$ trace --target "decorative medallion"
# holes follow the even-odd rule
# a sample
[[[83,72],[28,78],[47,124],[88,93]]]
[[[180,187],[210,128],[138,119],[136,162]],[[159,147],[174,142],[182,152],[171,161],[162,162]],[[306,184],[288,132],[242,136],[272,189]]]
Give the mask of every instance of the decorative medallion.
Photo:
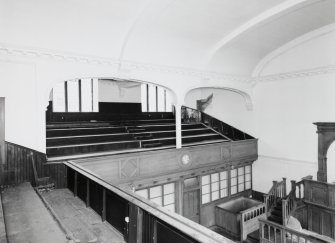
[[[182,154],[181,154],[180,158],[180,162],[181,166],[188,166],[192,164],[191,157],[189,153],[184,153]]]

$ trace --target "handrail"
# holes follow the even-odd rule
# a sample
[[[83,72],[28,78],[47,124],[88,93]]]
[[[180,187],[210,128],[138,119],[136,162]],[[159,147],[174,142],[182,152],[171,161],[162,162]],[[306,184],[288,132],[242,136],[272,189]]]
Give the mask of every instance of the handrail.
[[[135,205],[141,208],[145,211],[149,213],[170,225],[178,229],[185,234],[201,242],[216,243],[222,242],[226,243],[232,243],[234,242],[192,221],[180,215],[173,213],[162,207],[158,206],[152,202],[130,191],[123,190],[102,179],[97,175],[91,171],[71,161],[66,161],[68,162],[64,162],[65,165],[83,175],[89,179],[97,183],[105,188]]]
[[[268,212],[276,205],[277,201],[281,199],[286,197],[286,178],[283,178],[283,180],[279,182],[275,181],[273,181],[273,184],[268,194],[264,195],[264,201],[266,205],[266,211]]]
[[[260,232],[259,237],[260,235],[260,243],[277,243],[296,242],[301,243],[299,242],[310,243],[334,243],[333,239],[318,234],[307,230],[302,231],[298,231],[278,224],[271,221],[266,220],[262,219],[259,219],[259,224],[260,224],[259,228]]]
[[[201,122],[207,125],[218,132],[219,133],[232,140],[233,141],[252,139],[256,139],[255,138],[248,134],[243,132],[232,126],[212,116],[198,110],[189,107],[183,106],[182,106],[181,110],[181,115],[183,122],[192,123],[197,122]]]

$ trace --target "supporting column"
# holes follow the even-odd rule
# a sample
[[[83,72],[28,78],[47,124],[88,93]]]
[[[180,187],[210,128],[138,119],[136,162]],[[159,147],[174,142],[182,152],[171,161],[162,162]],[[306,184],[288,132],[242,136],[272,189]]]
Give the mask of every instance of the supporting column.
[[[5,155],[5,99],[4,97],[0,97],[0,185],[4,184],[5,182],[4,177],[4,173]]]
[[[181,105],[175,105],[175,115],[176,131],[176,148],[179,149],[182,147],[182,136],[181,117]]]

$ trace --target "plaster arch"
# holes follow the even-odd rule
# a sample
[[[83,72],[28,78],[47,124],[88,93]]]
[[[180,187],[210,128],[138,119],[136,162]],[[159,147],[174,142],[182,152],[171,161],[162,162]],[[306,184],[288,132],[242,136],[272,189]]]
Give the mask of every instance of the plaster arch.
[[[185,91],[184,97],[183,99],[184,103],[187,96],[190,92],[199,89],[219,89],[227,91],[230,91],[240,95],[244,100],[246,109],[249,111],[253,110],[253,105],[251,95],[244,91],[232,88],[227,87],[213,86],[196,86],[198,87],[193,87]]]

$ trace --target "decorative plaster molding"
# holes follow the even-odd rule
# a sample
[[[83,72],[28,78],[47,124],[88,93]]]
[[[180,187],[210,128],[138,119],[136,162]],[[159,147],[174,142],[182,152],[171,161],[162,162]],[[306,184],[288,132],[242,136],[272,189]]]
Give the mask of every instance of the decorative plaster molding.
[[[180,76],[189,76],[197,78],[205,79],[212,80],[210,79],[234,82],[248,83],[251,77],[243,76],[233,75],[215,72],[211,72],[188,68],[168,66],[169,65],[158,65],[146,63],[143,63],[125,60],[121,61],[116,59],[112,59],[103,57],[90,56],[77,54],[57,52],[58,51],[43,50],[23,48],[9,47],[6,45],[0,43],[0,55],[6,55],[30,58],[36,58],[46,60],[61,61],[94,65],[114,66],[118,67],[121,74],[130,75],[135,71],[145,71],[172,74]]]
[[[335,65],[331,65],[329,66],[323,66],[315,68],[308,69],[295,71],[293,72],[282,73],[270,75],[262,76],[255,78],[251,79],[252,84],[255,85],[259,82],[271,82],[281,80],[292,79],[296,78],[309,77],[320,75],[330,74],[335,73]]]

